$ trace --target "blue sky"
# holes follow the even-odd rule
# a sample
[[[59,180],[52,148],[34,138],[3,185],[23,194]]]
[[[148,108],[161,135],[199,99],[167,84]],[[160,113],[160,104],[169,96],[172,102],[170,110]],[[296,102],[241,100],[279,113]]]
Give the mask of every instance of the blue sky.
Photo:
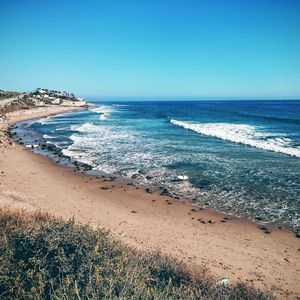
[[[37,87],[45,87],[73,92],[82,96],[129,98],[220,99],[300,98],[300,1],[296,0],[214,0],[201,1],[189,0],[153,0],[149,1],[139,0],[76,1],[58,0],[0,0],[0,89],[21,90],[31,90]]]

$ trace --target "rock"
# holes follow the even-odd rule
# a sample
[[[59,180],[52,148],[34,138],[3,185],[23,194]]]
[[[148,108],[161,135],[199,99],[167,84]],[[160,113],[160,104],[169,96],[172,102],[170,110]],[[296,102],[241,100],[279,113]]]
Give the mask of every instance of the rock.
[[[168,190],[164,188],[163,190],[162,188],[162,192],[161,190],[160,195],[171,196],[171,195]]]
[[[199,217],[198,221],[203,224],[206,224],[206,221],[204,219],[200,218]]]
[[[259,226],[258,228],[263,231],[267,231],[269,229],[267,227],[263,226]]]
[[[190,210],[193,212],[197,211],[193,208],[193,209]]]
[[[131,212],[134,213],[138,213],[136,211],[132,210]]]
[[[214,222],[211,218],[209,221],[208,219],[208,223],[213,224],[214,224]]]
[[[153,194],[153,191],[149,188],[147,188],[144,190],[148,193]]]
[[[111,188],[107,187],[100,187],[100,189],[105,190],[109,190]]]
[[[226,277],[224,278],[223,278],[217,282],[218,285],[227,286],[230,284],[230,279]]]

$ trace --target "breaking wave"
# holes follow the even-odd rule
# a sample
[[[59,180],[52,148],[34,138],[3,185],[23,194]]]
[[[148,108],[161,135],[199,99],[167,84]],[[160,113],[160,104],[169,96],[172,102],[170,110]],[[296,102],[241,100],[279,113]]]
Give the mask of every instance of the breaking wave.
[[[174,125],[179,126],[206,136],[209,136],[236,143],[250,146],[265,150],[281,153],[300,158],[300,148],[292,147],[292,140],[286,138],[281,134],[277,134],[277,137],[274,137],[274,134],[266,132],[258,131],[259,127],[243,124],[217,123],[194,123],[175,120],[171,118],[170,122]]]
[[[43,137],[45,139],[54,139],[58,137],[55,136],[51,136],[47,134],[44,134]]]
[[[98,107],[92,108],[90,108],[90,111],[100,114],[100,120],[108,120],[111,114],[114,110],[111,106],[103,105]]]

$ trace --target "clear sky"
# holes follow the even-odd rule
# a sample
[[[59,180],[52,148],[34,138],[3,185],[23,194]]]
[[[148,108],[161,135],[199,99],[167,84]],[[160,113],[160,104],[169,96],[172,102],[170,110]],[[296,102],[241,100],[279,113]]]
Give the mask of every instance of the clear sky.
[[[294,0],[155,0],[77,0],[0,0],[0,89],[28,91],[38,87],[70,91],[82,96],[136,98],[182,98],[191,99],[300,98],[300,0]]]

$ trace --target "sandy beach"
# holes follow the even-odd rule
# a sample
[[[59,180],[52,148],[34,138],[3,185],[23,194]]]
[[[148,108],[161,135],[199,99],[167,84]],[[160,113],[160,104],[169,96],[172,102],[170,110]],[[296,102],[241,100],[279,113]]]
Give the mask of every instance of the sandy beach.
[[[206,266],[218,280],[227,277],[232,281],[243,281],[263,290],[272,291],[279,299],[297,299],[300,295],[300,240],[291,233],[280,229],[274,229],[268,234],[258,228],[257,224],[237,218],[230,217],[210,210],[202,210],[190,204],[177,201],[170,197],[147,193],[143,188],[117,182],[109,178],[95,178],[56,164],[48,158],[35,154],[24,147],[8,140],[3,133],[9,125],[24,120],[37,118],[69,111],[68,107],[48,107],[16,111],[6,115],[8,121],[2,121],[0,152],[0,205],[29,210],[41,210],[65,218],[73,217],[80,222],[108,228],[119,238],[131,246],[139,249],[160,251],[164,254],[176,257],[186,262],[193,267]]]

